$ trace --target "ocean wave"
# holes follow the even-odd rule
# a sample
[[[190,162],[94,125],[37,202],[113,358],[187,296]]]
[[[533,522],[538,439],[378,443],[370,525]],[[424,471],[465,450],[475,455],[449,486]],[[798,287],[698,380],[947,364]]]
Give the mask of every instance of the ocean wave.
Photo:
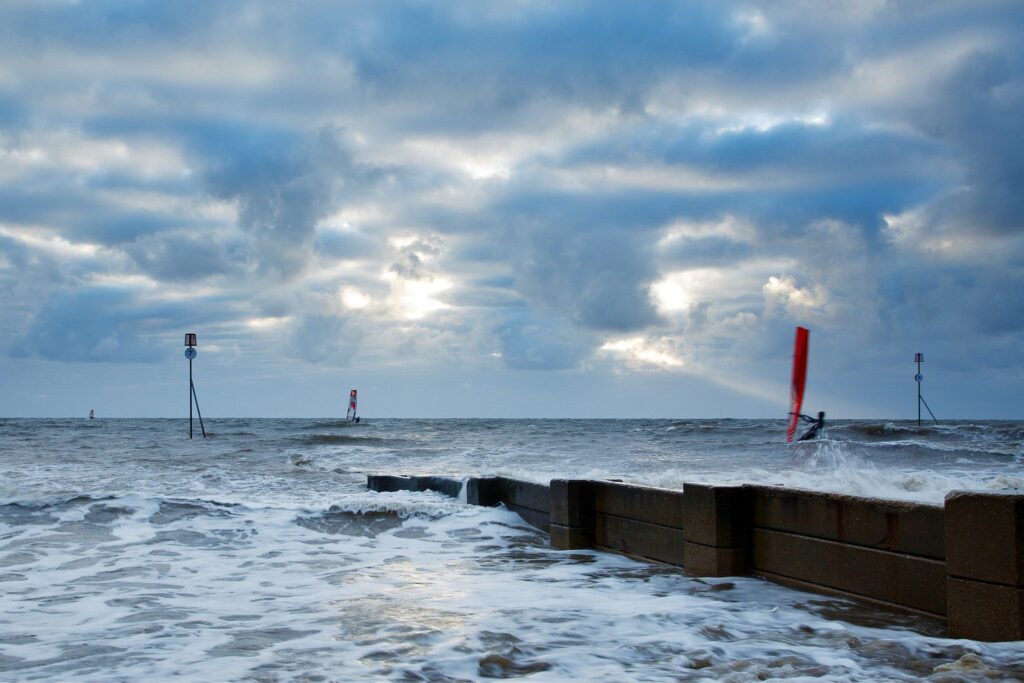
[[[299,437],[297,441],[305,445],[336,445],[340,444],[351,445],[374,446],[385,446],[395,442],[397,440],[371,436],[356,436],[344,434],[328,434],[320,433]]]
[[[312,430],[328,428],[338,428],[342,429],[357,428],[364,428],[370,425],[361,422],[357,423],[341,418],[335,419],[312,421],[303,427],[307,430]]]
[[[15,507],[33,510],[64,509],[70,507],[90,504],[96,502],[112,500],[116,496],[108,495],[101,495],[95,496],[83,494],[53,493],[40,495],[34,498],[26,496],[25,492],[12,492],[10,497],[6,496],[0,499],[0,507]]]
[[[974,442],[918,441],[907,439],[903,440],[875,441],[840,441],[848,446],[869,452],[875,449],[894,451],[902,457],[931,453],[947,455],[960,454],[980,456],[1005,457],[1013,457],[1020,453],[1021,447],[1016,444],[1003,444],[987,442]]]
[[[831,433],[843,435],[847,434],[870,438],[890,439],[896,436],[910,439],[931,441],[940,440],[988,440],[1018,442],[1024,441],[1024,427],[1014,423],[987,423],[929,424],[901,423],[891,422],[846,423],[842,422],[830,424],[828,428]]]

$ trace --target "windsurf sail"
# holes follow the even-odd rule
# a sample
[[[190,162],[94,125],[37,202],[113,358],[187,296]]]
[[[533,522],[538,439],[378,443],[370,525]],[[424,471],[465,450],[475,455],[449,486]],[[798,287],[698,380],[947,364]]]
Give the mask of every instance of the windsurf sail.
[[[94,409],[90,409],[89,416],[90,419],[94,419],[95,417],[95,413]]]
[[[795,435],[800,416],[805,388],[808,353],[809,330],[802,327],[796,327],[791,384],[789,421],[787,428],[787,442],[792,442]]]
[[[357,390],[353,388],[350,392],[348,407],[346,418],[348,420],[356,420],[357,402]]]

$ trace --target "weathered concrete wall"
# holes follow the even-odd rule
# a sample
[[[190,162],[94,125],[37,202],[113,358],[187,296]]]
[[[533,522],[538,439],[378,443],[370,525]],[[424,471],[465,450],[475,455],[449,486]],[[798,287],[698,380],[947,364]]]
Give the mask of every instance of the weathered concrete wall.
[[[597,548],[608,549],[653,560],[679,565],[683,564],[683,492],[629,485],[620,483],[594,481],[590,486],[593,514],[594,544]]]
[[[975,492],[951,492],[945,499],[946,524],[945,528],[948,617],[948,624],[951,635],[985,640],[1024,640],[1024,493],[1018,491],[1010,495]]]
[[[494,497],[492,504],[504,503],[509,510],[517,513],[529,524],[545,532],[549,532],[550,514],[550,503],[551,499],[549,486],[501,477],[495,477],[490,479],[489,489]]]
[[[462,490],[463,481],[451,478],[432,476],[410,476],[368,475],[367,489],[382,492],[390,492],[403,490],[412,491],[436,491],[448,496],[457,498]]]
[[[944,516],[942,507],[928,505],[859,498],[834,494],[790,490],[773,487],[748,486],[751,499],[751,572],[779,582],[821,588],[940,617],[946,614]]]
[[[715,486],[687,483],[681,492],[609,481],[555,479],[547,486],[500,477],[473,478],[466,482],[467,501],[479,505],[504,504],[533,526],[549,532],[554,548],[600,548],[679,566],[696,576],[758,575],[786,585],[862,599],[898,609],[919,612],[947,621],[952,636],[988,640],[1024,640],[1024,493],[950,493],[944,507],[764,486]],[[367,482],[372,490],[433,490],[458,496],[463,482],[441,477],[372,477]]]
[[[467,502],[474,505],[495,506],[502,504],[518,514],[528,523],[544,532],[549,532],[550,506],[550,494],[548,486],[501,477],[473,478],[466,480],[435,476],[416,476],[368,475],[367,488],[378,492],[401,491],[433,491],[457,498],[465,485]]]

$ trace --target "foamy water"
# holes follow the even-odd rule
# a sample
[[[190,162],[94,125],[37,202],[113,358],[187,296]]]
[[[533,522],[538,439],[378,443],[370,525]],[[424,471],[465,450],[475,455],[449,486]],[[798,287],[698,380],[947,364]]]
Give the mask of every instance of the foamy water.
[[[875,611],[855,603],[791,590],[753,578],[693,579],[676,570],[603,553],[551,550],[546,537],[503,509],[476,508],[435,494],[366,492],[366,473],[509,474],[544,481],[554,476],[603,476],[664,485],[690,480],[753,480],[936,501],[950,488],[1021,485],[1021,424],[963,425],[928,431],[896,425],[837,425],[822,444],[778,445],[778,423],[747,421],[371,421],[355,428],[326,420],[215,420],[208,441],[183,439],[182,421],[97,421],[0,420],[0,587],[0,680],[100,681],[181,680],[235,681],[470,680],[491,677],[527,677],[531,680],[749,680],[826,678],[830,680],[1017,680],[1024,677],[1024,643],[989,644],[943,639],[934,623]]]

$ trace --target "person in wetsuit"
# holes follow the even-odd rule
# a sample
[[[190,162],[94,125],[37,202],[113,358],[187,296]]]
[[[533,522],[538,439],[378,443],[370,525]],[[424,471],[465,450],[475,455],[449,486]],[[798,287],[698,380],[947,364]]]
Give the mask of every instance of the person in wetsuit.
[[[804,421],[810,423],[810,427],[799,437],[798,441],[805,441],[815,439],[819,437],[825,426],[825,412],[821,410],[816,418],[801,414],[799,418]]]

